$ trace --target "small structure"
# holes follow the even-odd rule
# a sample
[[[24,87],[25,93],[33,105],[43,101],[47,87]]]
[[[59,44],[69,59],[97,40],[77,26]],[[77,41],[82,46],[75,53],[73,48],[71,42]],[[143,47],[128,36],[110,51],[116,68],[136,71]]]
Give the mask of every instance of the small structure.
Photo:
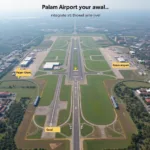
[[[111,96],[111,100],[115,109],[118,109],[119,107],[116,101],[114,96]]]
[[[38,104],[40,100],[40,96],[37,96],[34,102],[34,103],[35,108]]]
[[[120,57],[116,59],[120,62],[125,62],[125,59],[121,57]]]
[[[133,51],[131,51],[129,52],[131,56],[134,56],[135,54],[135,52]]]
[[[55,66],[60,66],[60,63],[58,62],[46,62],[44,66],[43,67],[44,70],[50,70],[54,69]]]

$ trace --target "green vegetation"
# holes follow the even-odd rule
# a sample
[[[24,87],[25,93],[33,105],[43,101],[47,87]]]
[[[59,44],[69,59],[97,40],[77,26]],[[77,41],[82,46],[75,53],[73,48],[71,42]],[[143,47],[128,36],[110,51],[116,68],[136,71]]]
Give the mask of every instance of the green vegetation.
[[[46,80],[46,84],[43,90],[43,92],[41,96],[40,103],[39,101],[39,106],[46,106],[50,105],[50,104],[53,99],[56,86],[58,77],[53,75],[49,75],[51,76],[45,76],[39,77],[36,79]]]
[[[132,119],[134,123],[135,123],[138,130],[138,134],[133,134],[132,137],[132,141],[130,145],[129,147],[128,145],[128,149],[140,149],[142,147],[144,149],[150,149],[150,144],[149,146],[150,140],[149,136],[150,126],[149,124],[150,120],[150,116],[141,102],[134,94],[133,90],[135,87],[133,88],[129,87],[124,83],[126,82],[120,82],[115,86],[114,90],[117,96],[126,104],[126,108],[128,112],[129,112]]]
[[[73,58],[73,66],[78,68],[78,58],[77,51],[74,51]]]
[[[111,79],[113,78],[102,76],[87,76],[88,84],[89,85],[82,85],[81,88],[81,95],[82,107],[83,113],[86,119],[91,122],[97,124],[108,124],[112,122],[114,120],[115,116],[113,109],[113,107],[110,100],[107,92],[104,85],[104,80]]]
[[[15,102],[11,105],[9,110],[7,112],[5,118],[7,119],[3,121],[5,122],[3,123],[0,122],[0,128],[1,126],[0,135],[2,132],[3,136],[4,137],[0,138],[0,149],[15,149],[13,150],[17,149],[15,143],[14,138],[18,128],[23,118],[25,110],[23,109],[27,107],[27,105],[22,101],[17,103]]]
[[[57,132],[55,137],[58,138],[65,138],[65,136],[61,135],[63,134],[58,133]]]
[[[61,37],[57,38],[57,39],[52,48],[52,50],[55,49],[65,49],[66,50],[68,46],[68,43],[70,39],[69,37]]]
[[[145,87],[150,88],[150,83],[145,82],[141,81],[128,81],[123,83],[125,84],[125,85],[130,88],[140,88]]]
[[[71,86],[69,85],[65,85],[65,75],[63,78],[63,82],[61,87],[60,96],[60,100],[63,101],[67,102],[67,109],[65,110],[61,110],[59,113],[58,123],[57,124],[59,125],[65,122],[68,118],[70,113],[70,109],[71,97]]]
[[[43,127],[46,119],[46,116],[44,115],[36,115],[35,117],[35,121],[39,126]]]
[[[119,137],[123,135],[117,133],[114,131],[112,130],[114,129],[108,128],[105,129],[107,136],[111,137],[109,136],[114,137]]]
[[[36,85],[32,82],[27,80],[11,80],[7,81],[4,81],[0,82],[0,90],[1,92],[6,91],[18,94],[15,96],[17,96],[16,99],[18,101],[23,97],[27,97],[31,99],[32,100],[34,100],[36,97],[38,93],[37,94],[37,89]]]
[[[35,134],[28,136],[28,139],[40,139],[41,138],[42,132],[44,130],[39,129],[38,130]]]
[[[126,146],[130,144],[128,141],[124,140],[85,140],[84,143],[84,149],[87,150],[97,150],[112,149],[122,149],[128,147]]]
[[[105,61],[97,61],[85,60],[87,68],[95,71],[103,71],[111,69],[110,68],[107,62]]]
[[[130,70],[120,70],[120,72],[123,76],[125,79],[133,80],[132,79],[134,80],[138,80],[146,78],[143,76],[139,76],[137,72]]]
[[[35,75],[36,76],[42,75],[47,73],[46,72],[38,71],[37,71]]]
[[[101,55],[103,57],[100,52],[99,50],[85,50],[87,51],[83,51],[84,58],[86,59],[90,59],[90,56],[93,55]]]
[[[93,131],[93,128],[90,126],[86,124],[84,124],[83,127],[83,129],[81,129],[81,135],[84,136],[88,135],[89,134]]]
[[[68,136],[71,136],[72,132],[72,131],[69,126],[70,125],[66,125],[61,128],[61,133],[62,133]]]
[[[104,74],[109,75],[115,76],[116,75],[112,72],[114,71],[107,71],[109,72],[104,72]]]

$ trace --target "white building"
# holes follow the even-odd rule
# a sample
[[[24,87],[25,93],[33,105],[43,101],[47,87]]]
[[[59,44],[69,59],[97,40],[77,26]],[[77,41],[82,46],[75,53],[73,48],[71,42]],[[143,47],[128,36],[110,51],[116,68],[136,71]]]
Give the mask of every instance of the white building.
[[[128,52],[131,54],[129,55],[135,55],[135,52],[133,51]]]
[[[44,66],[43,65],[43,69],[47,70],[51,70],[55,67],[53,66],[59,66],[61,64],[58,62],[46,62]]]
[[[116,59],[120,62],[125,62],[125,59],[121,57],[120,57]]]

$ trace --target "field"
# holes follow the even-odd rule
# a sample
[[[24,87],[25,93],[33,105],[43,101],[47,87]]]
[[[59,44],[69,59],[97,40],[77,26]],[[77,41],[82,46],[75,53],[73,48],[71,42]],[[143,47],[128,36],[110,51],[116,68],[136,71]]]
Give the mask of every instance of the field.
[[[100,150],[109,149],[109,148],[111,149],[126,148],[128,144],[129,145],[130,144],[129,141],[123,140],[85,140],[84,143],[84,150],[92,150],[90,149],[95,150]]]
[[[84,136],[88,135],[89,134],[93,131],[93,128],[90,126],[86,124],[83,124],[83,129],[81,129],[81,135]]]
[[[110,68],[108,64],[105,60],[99,49],[99,47],[103,46],[101,44],[96,42],[96,41],[91,38],[93,37],[82,37],[81,39],[80,37],[81,42],[81,46],[83,54],[85,60],[86,70],[101,71],[109,70]]]
[[[137,72],[136,71],[128,70],[120,70],[121,75],[122,74],[125,79],[133,80],[131,79],[136,80],[141,80],[145,78],[144,76],[139,76]]]
[[[64,76],[63,81],[61,88],[60,95],[60,100],[63,101],[67,102],[67,109],[65,110],[60,110],[59,114],[58,123],[56,124],[60,125],[66,121],[69,116],[70,111],[70,107],[71,103],[70,105],[71,101],[71,86],[69,85],[65,85],[65,78]]]
[[[50,104],[53,99],[56,86],[58,77],[53,75],[49,76],[45,76],[39,77],[36,79],[41,80],[45,80],[46,82],[46,83],[43,90],[41,94],[41,98],[39,104],[39,106],[46,106],[50,105]]]
[[[82,109],[84,116],[87,120],[95,124],[99,124],[103,125],[108,124],[112,122],[113,122],[114,118],[115,118],[115,114],[113,108],[113,107],[110,100],[107,92],[105,88],[104,81],[104,80],[113,79],[113,78],[102,76],[87,76],[88,84],[89,85],[82,85],[81,88],[81,93]]]
[[[39,126],[43,127],[46,119],[46,116],[42,115],[36,115],[35,117],[35,121]]]
[[[19,101],[21,97],[30,97],[32,101],[35,100],[35,99],[38,94],[38,92],[36,84],[34,82],[22,80],[11,80],[7,81],[2,81],[0,84],[0,90],[1,92],[5,91],[12,92],[17,94],[16,100]],[[29,87],[33,86],[36,88],[31,88]]]
[[[146,88],[144,87],[150,88],[150,83],[137,81],[127,81],[129,82],[124,82],[125,85],[132,88],[139,88],[137,87],[141,88],[139,87],[143,88],[141,87]]]

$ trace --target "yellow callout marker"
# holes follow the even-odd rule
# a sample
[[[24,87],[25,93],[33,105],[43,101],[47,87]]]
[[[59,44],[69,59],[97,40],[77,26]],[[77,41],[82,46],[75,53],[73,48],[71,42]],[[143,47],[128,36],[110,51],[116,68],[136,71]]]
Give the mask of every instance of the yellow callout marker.
[[[74,70],[77,70],[77,67],[74,67]]]
[[[44,128],[45,132],[56,132],[60,133],[61,132],[60,127],[46,127]]]
[[[21,77],[30,77],[31,75],[31,70],[30,69],[26,69],[16,68],[15,72],[16,76],[16,77],[20,78]]]

